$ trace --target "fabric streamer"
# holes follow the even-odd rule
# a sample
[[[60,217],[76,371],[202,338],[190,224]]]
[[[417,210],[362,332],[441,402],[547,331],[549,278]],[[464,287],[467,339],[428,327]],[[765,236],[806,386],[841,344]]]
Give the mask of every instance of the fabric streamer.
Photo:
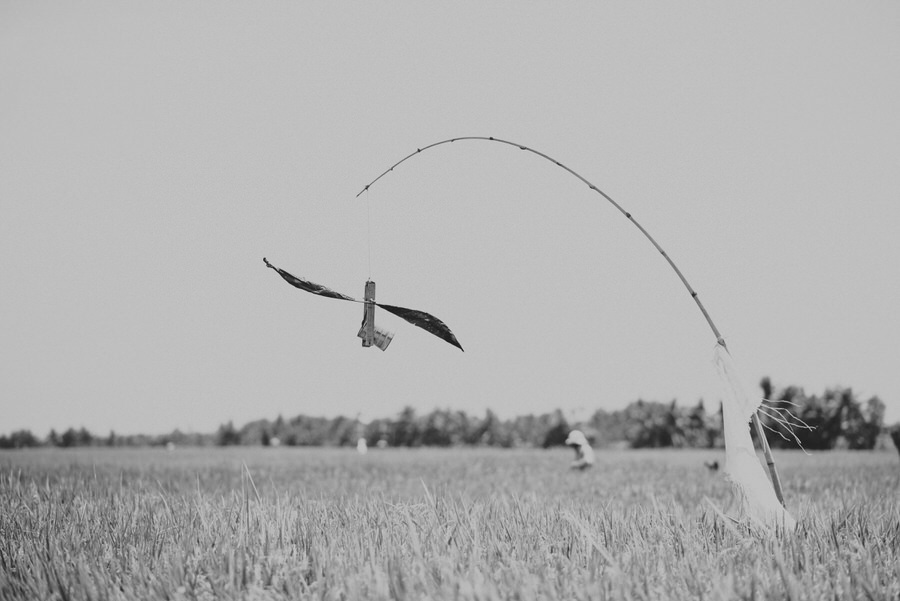
[[[762,403],[762,397],[755,401],[746,391],[730,354],[725,346],[717,343],[714,361],[725,388],[723,403],[723,421],[725,445],[725,474],[740,502],[740,517],[765,527],[791,529],[796,525],[796,521],[777,499],[772,485],[766,475],[755,451],[749,428],[750,419]]]

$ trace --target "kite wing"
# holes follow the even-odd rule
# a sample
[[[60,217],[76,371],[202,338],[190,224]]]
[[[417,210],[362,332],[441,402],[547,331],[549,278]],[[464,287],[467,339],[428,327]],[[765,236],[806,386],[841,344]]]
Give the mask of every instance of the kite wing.
[[[273,269],[286,281],[293,286],[305,291],[321,296],[343,300],[357,302],[361,302],[356,299],[330,289],[324,286],[295,276],[283,270],[276,267],[270,263],[264,258],[266,266]]]
[[[378,303],[374,303],[378,306],[416,326],[417,326],[442,339],[461,350],[464,350],[448,326],[438,318],[428,313],[422,311],[395,306]]]
[[[391,313],[429,332],[456,347],[463,350],[455,336],[443,321],[427,312],[379,303],[372,303]],[[321,296],[355,302],[365,302],[343,294],[321,285],[295,276],[271,264],[264,258],[266,266],[276,271],[283,279],[296,288]]]

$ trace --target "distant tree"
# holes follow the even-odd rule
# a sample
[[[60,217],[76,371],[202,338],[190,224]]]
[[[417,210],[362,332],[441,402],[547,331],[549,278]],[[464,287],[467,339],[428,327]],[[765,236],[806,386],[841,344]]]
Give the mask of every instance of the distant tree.
[[[269,431],[272,426],[267,419],[251,421],[239,429],[240,444],[245,445],[257,445],[264,444],[264,438],[269,435]]]
[[[84,446],[89,446],[93,443],[94,437],[86,428],[82,427],[77,430],[71,427],[63,433],[59,439],[58,446],[66,448]]]
[[[448,411],[444,411],[435,409],[425,417],[421,433],[421,443],[426,446],[440,446],[445,447],[451,445],[453,441],[452,437],[454,428]]]
[[[851,390],[846,389],[850,399],[843,402],[841,408],[841,435],[846,441],[849,449],[874,449],[878,436],[882,429],[885,405],[878,397],[872,397],[863,405],[853,396]]]
[[[595,433],[596,441],[603,445],[613,445],[627,441],[626,435],[628,420],[625,410],[618,410],[610,412],[600,409],[598,409],[593,415],[588,422],[590,427]]]
[[[721,428],[717,422],[716,416],[707,415],[703,400],[701,398],[697,405],[691,408],[683,409],[678,408],[673,405],[671,409],[675,417],[674,430],[672,434],[674,447],[701,448],[711,448],[715,446]]]
[[[282,440],[291,446],[322,446],[328,444],[336,444],[329,438],[333,435],[330,431],[331,421],[325,418],[299,415],[290,419],[287,425],[287,432],[286,439]]]
[[[232,421],[230,421],[219,427],[216,437],[216,444],[219,446],[223,446],[240,445],[240,435],[234,427]]]
[[[92,434],[86,428],[82,427],[76,432],[76,446],[91,446],[93,442],[94,438]]]
[[[420,442],[420,434],[417,422],[415,409],[410,406],[405,406],[394,422],[390,434],[389,443],[392,446],[419,446]]]
[[[40,446],[40,442],[36,436],[29,430],[20,430],[12,433],[11,438],[16,449],[17,448],[36,447]]]
[[[357,435],[357,420],[341,416],[339,416],[330,421],[327,428],[326,444],[341,446],[355,446],[359,437]]]
[[[497,415],[491,410],[487,408],[483,420],[473,428],[469,437],[472,444],[476,445],[491,446],[508,447],[512,445],[512,438],[507,424],[501,421]]]
[[[900,453],[900,424],[896,424],[893,428],[890,429],[890,435],[893,442],[899,453]]]
[[[390,420],[386,419],[376,419],[370,421],[366,426],[364,430],[364,435],[369,446],[376,446],[380,440],[390,441],[391,437],[391,433],[393,429]]]
[[[791,448],[799,445],[808,450],[824,450],[833,448],[840,433],[840,423],[837,416],[838,410],[837,404],[834,400],[806,394],[802,388],[795,386],[788,386],[779,393],[775,400],[784,402],[775,404],[789,411],[813,429],[795,429],[792,434],[768,416],[762,414],[761,419],[763,423],[783,436],[768,436],[770,446],[777,448]],[[756,431],[752,428],[751,435],[756,441]]]
[[[19,449],[40,446],[40,441],[28,430],[23,429],[11,433],[10,436],[0,436],[0,448],[7,449]]]
[[[70,427],[61,435],[60,440],[59,446],[65,448],[72,447],[76,445],[77,437],[77,433],[74,429]]]
[[[545,435],[550,419],[548,416],[537,416],[533,414],[523,415],[512,419],[509,426],[512,446],[541,447],[544,441]]]
[[[450,434],[451,444],[458,445],[468,444],[471,438],[474,425],[474,420],[464,411],[458,410],[451,413],[448,412],[448,417],[452,430]]]
[[[657,402],[648,402],[640,399],[625,407],[626,423],[626,438],[633,448],[660,447],[672,447],[677,433],[676,427],[675,402],[665,404]]]
[[[872,397],[862,404],[851,389],[838,387],[827,389],[822,396],[806,394],[803,389],[795,386],[788,386],[777,395],[777,405],[789,411],[812,429],[795,428],[792,434],[769,417],[763,415],[762,422],[783,436],[768,436],[770,445],[777,448],[794,448],[799,445],[808,450],[825,450],[841,447],[851,449],[873,449],[883,425],[884,413],[884,403],[877,397]]]
[[[545,432],[541,445],[544,449],[552,447],[564,445],[570,431],[570,427],[564,415],[561,410],[557,409],[553,414],[553,422],[549,429]]]

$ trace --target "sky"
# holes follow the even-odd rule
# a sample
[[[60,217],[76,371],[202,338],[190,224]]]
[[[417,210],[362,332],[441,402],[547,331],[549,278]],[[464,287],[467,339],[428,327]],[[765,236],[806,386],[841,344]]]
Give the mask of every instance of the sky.
[[[564,163],[616,200],[659,242],[700,296],[751,388],[766,376],[779,388],[794,384],[815,395],[835,386],[851,386],[862,401],[876,395],[886,403],[888,422],[900,421],[900,3],[841,3],[460,2],[3,2],[0,12],[0,433],[85,427],[95,433],[213,432],[221,423],[306,415],[390,417],[408,405],[423,413],[438,407],[506,417],[561,409],[573,420],[641,400],[716,403],[723,393],[712,362],[715,337],[675,272],[626,217],[575,177],[542,158],[496,142],[462,141],[433,148],[410,159],[356,198],[367,183],[415,149],[455,136],[493,136],[526,145]],[[292,273],[360,298],[370,277],[380,301],[431,312],[453,329],[465,353],[381,310],[377,324],[396,334],[387,352],[360,346],[361,306],[294,290],[264,265],[263,258]]]

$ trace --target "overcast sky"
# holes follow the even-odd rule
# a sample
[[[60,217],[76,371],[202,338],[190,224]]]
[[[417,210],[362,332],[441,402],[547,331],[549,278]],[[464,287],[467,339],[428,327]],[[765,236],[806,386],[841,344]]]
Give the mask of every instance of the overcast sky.
[[[507,416],[563,409],[573,418],[643,400],[716,403],[721,394],[712,361],[715,338],[675,273],[641,233],[600,196],[556,165],[507,145],[458,141],[415,156],[356,199],[363,186],[415,148],[456,136],[494,136],[524,144],[560,160],[613,197],[655,237],[696,289],[752,387],[763,377],[817,394],[832,386],[852,386],[863,400],[877,394],[888,406],[889,422],[900,418],[900,3],[792,3],[478,2],[3,2],[0,13],[0,432],[85,426],[96,434],[212,430],[224,422],[303,414],[387,417],[409,404],[422,413],[438,407]],[[396,335],[387,352],[360,347],[360,305],[316,297],[290,287],[262,263],[263,256],[283,269],[360,298],[367,277],[378,283],[378,300],[432,312],[453,328],[465,353],[383,311],[376,321]]]

